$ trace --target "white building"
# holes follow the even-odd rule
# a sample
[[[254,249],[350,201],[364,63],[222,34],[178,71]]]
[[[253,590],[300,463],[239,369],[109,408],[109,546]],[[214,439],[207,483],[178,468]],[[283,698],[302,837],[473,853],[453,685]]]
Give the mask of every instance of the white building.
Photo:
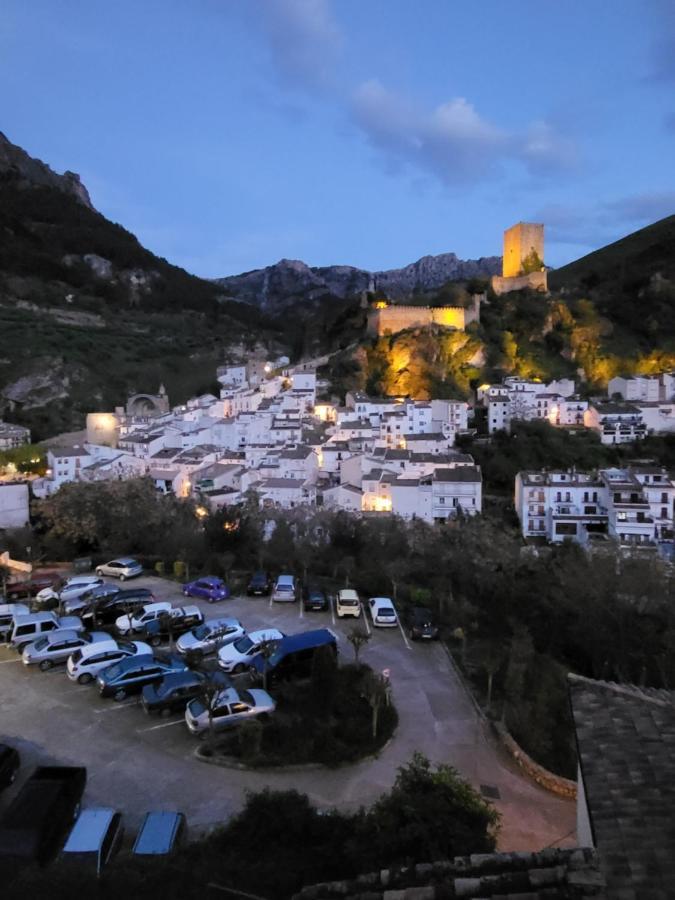
[[[27,482],[4,482],[0,483],[0,529],[21,528],[29,524],[29,487]]]
[[[651,376],[616,377],[610,380],[608,386],[608,394],[610,398],[619,397],[626,401],[669,402],[675,400],[675,372],[669,372]]]
[[[22,426],[11,423],[7,423],[0,420],[0,451],[15,449],[23,445],[30,443],[31,435],[29,429]]]
[[[635,405],[610,402],[608,403],[591,403],[584,415],[585,427],[598,431],[602,444],[613,444],[628,443],[643,439],[647,434],[647,429],[640,411]]]

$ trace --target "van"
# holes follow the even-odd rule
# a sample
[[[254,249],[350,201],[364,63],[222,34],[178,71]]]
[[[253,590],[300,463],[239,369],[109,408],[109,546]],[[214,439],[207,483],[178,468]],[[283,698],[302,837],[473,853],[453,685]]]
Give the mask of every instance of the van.
[[[132,851],[134,855],[143,856],[165,856],[170,854],[184,841],[186,834],[186,820],[183,813],[170,811],[152,811],[147,813],[137,837]]]
[[[18,615],[13,618],[13,625],[9,639],[11,647],[15,649],[21,654],[26,646],[36,640],[44,634],[60,629],[83,631],[84,627],[80,619],[76,617],[57,617],[54,612],[44,612],[25,615]]]
[[[336,603],[336,613],[339,618],[351,616],[357,618],[361,616],[361,605],[360,600],[356,591],[352,589],[343,589],[338,592]]]
[[[285,637],[277,643],[274,651],[267,661],[261,653],[252,658],[249,671],[253,680],[258,683],[263,683],[265,674],[269,682],[293,678],[310,677],[315,653],[322,647],[330,647],[336,656],[338,652],[336,635],[329,629],[318,629]]]
[[[11,603],[7,604],[0,604],[0,641],[8,641],[13,628],[13,619],[17,616],[26,615],[30,615],[30,608],[26,604],[18,603]]]
[[[272,601],[279,602],[292,602],[296,600],[296,594],[295,579],[293,575],[283,574],[278,576],[272,594]]]
[[[111,861],[121,844],[124,832],[121,813],[109,808],[91,808],[82,811],[71,831],[59,860],[64,863],[76,863],[79,868],[100,877],[105,866]]]

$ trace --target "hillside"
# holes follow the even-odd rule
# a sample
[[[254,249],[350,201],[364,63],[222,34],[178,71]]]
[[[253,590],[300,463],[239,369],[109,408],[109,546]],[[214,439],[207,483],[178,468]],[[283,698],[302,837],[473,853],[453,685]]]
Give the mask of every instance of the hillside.
[[[216,367],[235,344],[251,347],[259,340],[279,343],[280,329],[255,308],[227,299],[218,286],[189,274],[146,250],[132,234],[94,210],[85,187],[74,173],[59,175],[0,135],[0,410],[0,414],[33,428],[36,438],[82,426],[87,410],[120,406],[132,390],[155,390],[163,380],[174,403],[213,385]]]

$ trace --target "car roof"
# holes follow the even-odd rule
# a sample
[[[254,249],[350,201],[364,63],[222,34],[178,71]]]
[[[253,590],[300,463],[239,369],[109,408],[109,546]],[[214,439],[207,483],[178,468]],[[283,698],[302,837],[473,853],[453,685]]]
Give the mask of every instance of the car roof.
[[[260,629],[248,633],[248,637],[255,642],[257,640],[262,640],[283,639],[284,636],[282,632],[275,628],[267,628],[265,629]]]
[[[339,597],[347,599],[358,599],[358,593],[353,589],[341,589],[339,592]]]
[[[80,633],[71,629],[57,629],[46,634],[45,636],[49,642],[55,642],[59,640],[66,640],[80,637]]]
[[[213,583],[221,583],[222,579],[216,576],[206,575],[207,576],[202,576],[196,579],[194,583],[200,582]]]
[[[30,613],[30,609],[26,604],[16,603],[10,603],[8,604],[0,604],[0,615],[9,615],[16,616]]]
[[[280,574],[277,578],[277,584],[284,583],[289,583],[294,582],[295,576],[291,574]]]
[[[147,665],[152,663],[161,664],[150,654],[142,653],[138,653],[120,660],[116,664],[123,672],[129,669],[134,669],[141,665]]]
[[[107,830],[116,811],[111,808],[93,808],[82,810],[70,833],[63,852],[94,852],[98,851]]]
[[[82,656],[86,657],[94,654],[94,649],[97,653],[103,650],[115,650],[119,647],[118,643],[115,639],[111,638],[108,640],[101,640],[94,643],[85,645],[81,648]]]
[[[323,628],[286,636],[281,641],[277,649],[290,652],[302,649],[306,649],[324,644],[330,642],[336,642],[336,635],[329,629]]]
[[[55,616],[50,612],[40,612],[36,613],[32,613],[24,615],[14,615],[14,621],[17,626],[46,621],[55,621]]]
[[[223,617],[217,618],[208,619],[202,624],[211,627],[216,627],[222,625],[232,625],[242,627],[240,622],[236,618],[230,617]]]
[[[169,811],[152,811],[147,813],[137,836],[133,849],[134,854],[164,854],[170,851],[177,830],[184,817],[182,813]]]
[[[94,584],[102,581],[98,575],[76,575],[68,577],[65,583],[65,588],[77,584]]]
[[[203,673],[190,669],[186,669],[182,671],[167,673],[162,682],[162,686],[178,687],[184,684],[190,684],[203,681],[204,677]]]
[[[117,562],[125,564],[132,564],[136,565],[139,563],[134,558],[128,557],[119,557],[109,561],[106,565],[114,562]]]
[[[387,597],[372,597],[370,602],[379,605],[388,605],[393,607],[393,602],[391,598]]]

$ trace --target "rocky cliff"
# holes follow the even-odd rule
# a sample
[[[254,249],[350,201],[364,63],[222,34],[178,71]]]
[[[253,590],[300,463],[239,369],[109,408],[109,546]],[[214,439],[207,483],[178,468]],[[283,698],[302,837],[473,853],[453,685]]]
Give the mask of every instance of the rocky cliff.
[[[344,299],[364,291],[381,291],[394,300],[407,298],[415,292],[433,290],[450,281],[458,281],[478,277],[488,277],[501,271],[501,257],[484,257],[474,260],[461,260],[453,252],[436,256],[426,256],[404,268],[372,272],[348,266],[310,267],[302,261],[284,259],[266,268],[215,280],[231,297],[261,306],[270,312],[280,311],[302,300],[311,302],[327,296]]]
[[[33,158],[20,147],[10,142],[4,134],[0,131],[0,177],[8,177],[18,186],[22,188],[37,187],[51,187],[70,195],[89,208],[94,209],[87,190],[82,183],[78,174],[68,171],[61,175],[55,173],[48,165],[37,159]]]

